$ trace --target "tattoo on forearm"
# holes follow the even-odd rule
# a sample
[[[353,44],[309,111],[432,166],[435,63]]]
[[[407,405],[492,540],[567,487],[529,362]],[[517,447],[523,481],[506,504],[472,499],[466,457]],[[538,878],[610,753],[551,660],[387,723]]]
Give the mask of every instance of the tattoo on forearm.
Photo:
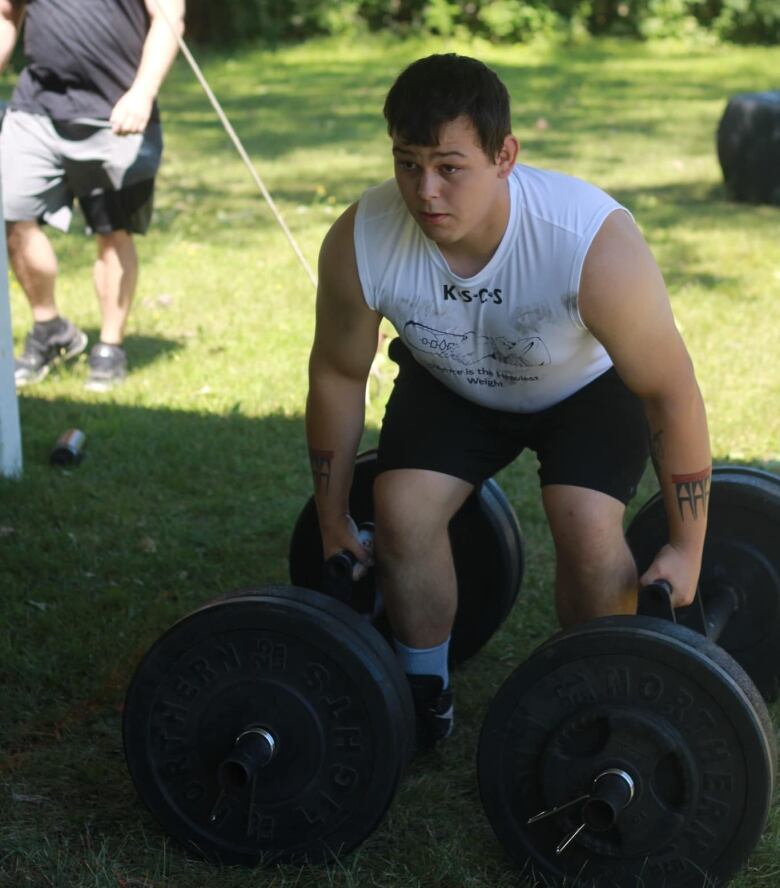
[[[672,475],[672,480],[675,486],[676,499],[680,513],[681,520],[685,520],[686,506],[693,520],[706,516],[711,480],[711,466],[699,472],[683,475]]]
[[[324,488],[325,492],[328,492],[331,473],[331,463],[334,455],[334,451],[319,450],[310,448],[309,451],[313,482],[316,489]]]
[[[664,449],[663,438],[664,432],[662,428],[651,435],[650,444],[650,454],[652,462],[657,474],[660,475],[661,466],[663,462],[664,454]]]

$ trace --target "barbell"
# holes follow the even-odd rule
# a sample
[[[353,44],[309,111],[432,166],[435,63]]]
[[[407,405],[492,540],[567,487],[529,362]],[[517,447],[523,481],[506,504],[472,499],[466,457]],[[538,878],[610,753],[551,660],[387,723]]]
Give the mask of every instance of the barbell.
[[[413,748],[414,715],[409,686],[388,644],[371,620],[339,601],[303,587],[276,586],[229,593],[182,618],[149,649],[131,680],[124,707],[123,736],[128,766],[139,795],[171,835],[206,858],[223,863],[314,862],[345,853],[367,838],[383,819]],[[761,834],[774,778],[774,740],[762,700],[740,667],[708,638],[685,627],[645,617],[600,620],[552,638],[512,676],[491,706],[480,740],[479,779],[488,818],[514,853],[555,878],[581,865],[598,876],[620,872],[617,883],[636,874],[637,863],[670,886],[687,886],[686,877],[701,867],[722,879],[741,864]],[[504,500],[495,496],[489,509],[504,534],[511,526]],[[720,475],[716,473],[712,505],[716,507]]]

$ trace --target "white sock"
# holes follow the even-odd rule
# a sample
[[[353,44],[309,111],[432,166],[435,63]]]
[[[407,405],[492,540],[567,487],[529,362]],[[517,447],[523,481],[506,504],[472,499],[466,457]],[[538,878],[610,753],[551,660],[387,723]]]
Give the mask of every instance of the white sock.
[[[415,675],[432,675],[439,676],[442,680],[444,689],[449,686],[448,654],[450,642],[450,636],[443,643],[431,648],[411,648],[403,644],[394,638],[393,642],[400,665],[405,673]]]

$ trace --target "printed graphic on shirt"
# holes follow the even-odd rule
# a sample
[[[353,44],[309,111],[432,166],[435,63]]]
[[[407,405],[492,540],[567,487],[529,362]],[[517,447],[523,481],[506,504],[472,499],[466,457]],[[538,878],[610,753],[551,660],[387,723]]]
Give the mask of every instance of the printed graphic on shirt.
[[[429,357],[420,359],[421,363],[440,378],[462,378],[469,386],[502,388],[520,383],[536,383],[541,377],[527,369],[551,364],[550,354],[542,339],[537,336],[512,340],[506,337],[480,335],[473,331],[465,333],[456,333],[441,331],[414,321],[408,321],[404,326],[404,338],[409,347]],[[511,369],[503,369],[499,364]]]
[[[550,364],[550,354],[542,339],[537,336],[513,340],[503,336],[490,336],[478,335],[475,330],[464,333],[455,333],[436,330],[420,323],[409,321],[404,326],[404,338],[410,347],[436,357],[445,358],[465,366],[470,366],[491,360],[516,367],[536,367]]]

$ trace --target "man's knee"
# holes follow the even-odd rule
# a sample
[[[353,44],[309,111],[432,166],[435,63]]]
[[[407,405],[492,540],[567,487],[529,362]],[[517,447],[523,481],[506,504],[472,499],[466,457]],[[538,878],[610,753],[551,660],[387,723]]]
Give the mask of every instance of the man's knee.
[[[108,232],[97,233],[96,237],[98,248],[101,253],[108,252],[121,252],[133,247],[134,243],[133,236],[129,231],[122,229],[118,229],[114,231]]]
[[[544,501],[556,549],[556,597],[559,619],[564,626],[603,615],[632,612],[634,608],[637,582],[635,565],[623,533],[623,504],[611,497],[587,489],[562,487],[557,490],[545,489]]]
[[[16,254],[23,250],[32,230],[38,227],[36,222],[20,221],[8,221],[5,223],[6,229],[6,238],[8,250],[12,257]]]
[[[442,533],[446,533],[448,521],[441,513],[434,510],[427,503],[415,502],[410,498],[385,495],[375,500],[376,545],[377,554],[383,561],[392,560],[402,560],[411,557],[431,546]]]
[[[440,545],[446,540],[450,520],[468,496],[472,488],[467,482],[436,473],[419,470],[394,470],[378,475],[374,485],[374,514],[376,526],[376,543],[378,558],[403,559]]]
[[[623,503],[613,497],[595,490],[564,485],[551,485],[543,489],[543,502],[558,556],[577,562],[587,563],[600,558],[602,552],[611,550],[614,546],[623,541],[623,521],[625,510]]]

